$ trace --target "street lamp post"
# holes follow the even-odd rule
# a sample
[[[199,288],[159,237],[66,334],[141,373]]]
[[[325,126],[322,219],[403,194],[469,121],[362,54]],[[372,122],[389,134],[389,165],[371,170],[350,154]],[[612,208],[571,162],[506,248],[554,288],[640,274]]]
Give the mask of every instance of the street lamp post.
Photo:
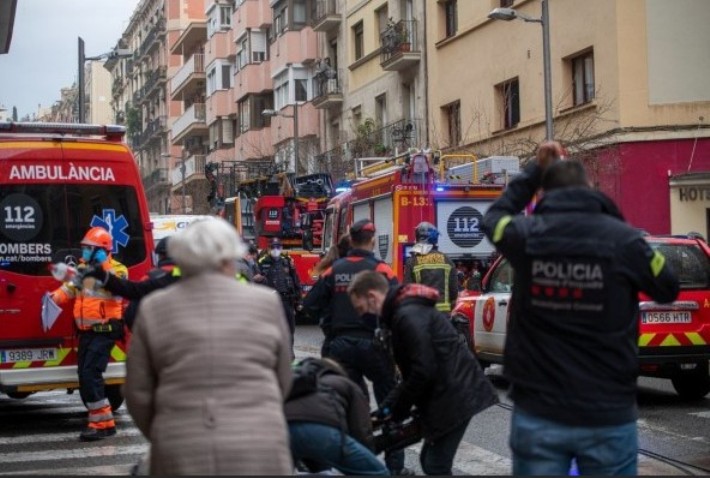
[[[122,49],[118,49],[95,56],[90,57],[86,57],[84,48],[85,44],[82,38],[78,36],[78,76],[77,80],[78,96],[78,123],[85,123],[85,96],[84,73],[84,63],[87,61],[94,61],[111,58],[123,58],[133,55],[129,50]]]
[[[279,116],[293,119],[294,139],[294,171],[297,177],[299,173],[299,145],[298,114],[298,103],[293,103],[293,114],[289,115],[282,113],[280,113],[275,110],[271,109],[267,109],[262,111],[262,115],[270,117]]]
[[[546,139],[550,140],[554,139],[552,98],[551,69],[549,11],[548,0],[541,0],[542,6],[542,13],[541,18],[533,18],[518,12],[514,9],[510,8],[496,8],[489,13],[488,18],[499,20],[510,21],[516,19],[521,19],[526,22],[537,23],[542,24],[543,44],[544,84],[545,112],[546,134]]]

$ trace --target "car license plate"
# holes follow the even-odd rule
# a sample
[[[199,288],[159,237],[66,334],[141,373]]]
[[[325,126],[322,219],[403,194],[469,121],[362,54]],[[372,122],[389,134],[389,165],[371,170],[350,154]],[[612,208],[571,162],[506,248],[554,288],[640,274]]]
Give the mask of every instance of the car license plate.
[[[31,361],[38,361],[55,360],[57,356],[57,349],[51,348],[42,348],[40,349],[22,349],[0,350],[0,363],[13,363]]]
[[[642,324],[686,324],[692,322],[692,316],[690,311],[651,311],[642,313]]]

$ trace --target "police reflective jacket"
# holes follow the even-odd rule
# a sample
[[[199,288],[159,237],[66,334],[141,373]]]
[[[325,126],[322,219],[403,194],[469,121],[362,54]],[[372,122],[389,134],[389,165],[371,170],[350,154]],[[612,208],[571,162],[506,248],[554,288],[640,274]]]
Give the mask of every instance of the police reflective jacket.
[[[282,254],[275,260],[270,254],[263,257],[259,260],[258,265],[262,275],[266,278],[266,285],[274,289],[281,295],[282,299],[292,300],[300,297],[301,286],[292,261],[288,256]]]
[[[571,187],[547,191],[536,207],[534,214],[527,216],[518,214],[529,202],[541,184],[542,169],[533,163],[511,181],[503,194],[487,211],[482,222],[484,232],[511,264],[515,273],[505,347],[504,370],[512,385],[512,398],[521,409],[542,418],[575,426],[616,426],[634,421],[637,415],[636,398],[639,290],[661,303],[674,301],[679,289],[678,281],[661,254],[650,247],[639,231],[625,223],[615,204],[602,193],[589,188]]]
[[[346,257],[336,260],[331,267],[324,272],[304,300],[304,308],[315,317],[331,316],[331,329],[333,335],[362,335],[371,336],[377,324],[363,322],[355,310],[347,293],[347,289],[353,278],[358,272],[369,270],[381,272],[387,278],[391,285],[397,285],[398,281],[392,269],[384,262],[376,258],[372,252],[360,249],[351,249]]]
[[[425,285],[437,289],[439,293],[439,298],[436,305],[437,310],[447,313],[452,310],[452,306],[456,301],[458,294],[458,289],[457,272],[454,264],[445,254],[437,250],[433,250],[425,254],[421,254],[415,253],[406,260],[404,272],[404,283],[415,283]]]
[[[59,306],[74,299],[73,312],[74,318],[77,328],[82,331],[91,330],[94,325],[105,324],[112,319],[117,320],[122,318],[123,312],[123,301],[121,297],[114,295],[103,287],[95,287],[97,281],[92,278],[85,278],[81,290],[69,282],[64,283],[61,287],[52,292],[52,298]],[[109,276],[114,275],[119,278],[126,278],[128,274],[126,266],[111,258],[101,265],[105,271],[109,272]]]

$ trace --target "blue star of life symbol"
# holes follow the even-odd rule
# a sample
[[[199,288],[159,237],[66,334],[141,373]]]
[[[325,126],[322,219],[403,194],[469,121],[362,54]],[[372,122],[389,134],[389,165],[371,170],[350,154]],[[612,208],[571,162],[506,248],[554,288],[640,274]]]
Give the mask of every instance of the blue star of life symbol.
[[[125,231],[128,226],[128,222],[123,215],[116,217],[116,213],[114,209],[104,209],[102,212],[103,217],[93,215],[90,225],[92,227],[104,227],[111,235],[113,240],[112,245],[112,253],[118,253],[118,246],[126,247],[130,237]]]

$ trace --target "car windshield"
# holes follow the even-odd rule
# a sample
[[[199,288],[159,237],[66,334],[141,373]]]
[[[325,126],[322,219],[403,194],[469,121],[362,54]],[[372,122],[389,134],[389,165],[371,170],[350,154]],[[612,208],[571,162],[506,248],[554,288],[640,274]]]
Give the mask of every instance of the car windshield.
[[[77,261],[80,255],[79,243],[92,224],[114,229],[114,258],[129,267],[146,260],[146,249],[138,202],[135,189],[127,186],[26,184],[22,185],[4,185],[0,190],[0,212],[2,219],[0,230],[0,269],[28,275],[49,275],[48,263]]]
[[[710,263],[706,254],[698,245],[694,244],[653,243],[649,244],[654,249],[662,253],[678,277],[681,289],[702,289],[710,287]]]

